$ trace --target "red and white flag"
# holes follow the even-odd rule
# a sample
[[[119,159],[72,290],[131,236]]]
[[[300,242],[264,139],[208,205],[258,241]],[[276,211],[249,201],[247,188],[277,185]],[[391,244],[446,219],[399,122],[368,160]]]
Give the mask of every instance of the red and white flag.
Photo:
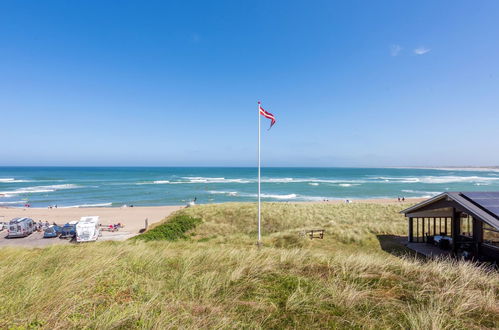
[[[275,121],[275,116],[271,113],[267,111],[261,107],[261,103],[259,102],[258,101],[259,111],[260,115],[264,116],[266,118],[271,120],[271,123],[269,129],[275,124],[276,120]]]

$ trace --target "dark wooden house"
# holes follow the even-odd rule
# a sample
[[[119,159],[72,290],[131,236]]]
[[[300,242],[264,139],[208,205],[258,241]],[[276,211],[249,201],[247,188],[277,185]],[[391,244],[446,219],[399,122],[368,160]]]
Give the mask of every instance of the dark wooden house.
[[[408,219],[408,247],[423,254],[436,256],[441,255],[448,255],[484,261],[499,261],[499,192],[446,192],[401,211]]]

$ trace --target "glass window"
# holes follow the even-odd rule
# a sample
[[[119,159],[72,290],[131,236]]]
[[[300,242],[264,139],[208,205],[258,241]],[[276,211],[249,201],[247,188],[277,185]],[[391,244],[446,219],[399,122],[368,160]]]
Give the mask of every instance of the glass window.
[[[489,225],[485,223],[483,225],[483,239],[484,243],[490,244],[495,246],[499,246],[499,230],[496,229]]]
[[[470,237],[474,236],[473,235],[473,220],[471,216],[466,215],[460,218],[460,235]]]

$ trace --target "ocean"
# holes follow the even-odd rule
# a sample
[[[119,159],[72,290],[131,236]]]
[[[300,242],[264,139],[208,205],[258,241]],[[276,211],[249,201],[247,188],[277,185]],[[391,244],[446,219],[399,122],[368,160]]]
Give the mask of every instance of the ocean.
[[[124,205],[144,206],[163,205],[181,205],[196,197],[198,203],[209,203],[255,201],[257,196],[257,168],[195,167],[0,167],[0,206],[21,207],[28,203],[33,207],[47,207],[54,204],[60,207],[120,207]],[[315,201],[341,199],[356,199],[414,197],[430,197],[445,191],[499,191],[499,170],[491,169],[452,169],[388,168],[262,168],[262,197],[264,201]]]

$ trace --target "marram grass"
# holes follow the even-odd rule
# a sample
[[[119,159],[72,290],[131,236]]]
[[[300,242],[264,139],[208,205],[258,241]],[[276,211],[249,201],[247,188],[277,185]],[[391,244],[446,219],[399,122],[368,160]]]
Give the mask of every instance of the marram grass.
[[[175,241],[181,239],[187,239],[186,232],[194,228],[203,221],[199,218],[195,218],[185,214],[178,213],[169,218],[168,221],[165,221],[144,233],[136,236],[131,239],[138,240],[151,241],[160,240]]]
[[[179,241],[141,241],[113,242],[34,249],[6,248],[0,250],[0,328],[157,328],[384,328],[453,329],[496,328],[499,323],[499,277],[497,273],[469,263],[443,260],[427,261],[409,256],[396,256],[382,250],[379,243],[383,236],[404,234],[405,221],[397,212],[402,206],[382,205],[264,204],[265,231],[264,246],[260,249],[255,246],[254,204],[224,204],[202,206],[186,209],[173,216],[185,215],[204,220]],[[326,228],[326,239],[311,241],[298,235],[303,229]]]

